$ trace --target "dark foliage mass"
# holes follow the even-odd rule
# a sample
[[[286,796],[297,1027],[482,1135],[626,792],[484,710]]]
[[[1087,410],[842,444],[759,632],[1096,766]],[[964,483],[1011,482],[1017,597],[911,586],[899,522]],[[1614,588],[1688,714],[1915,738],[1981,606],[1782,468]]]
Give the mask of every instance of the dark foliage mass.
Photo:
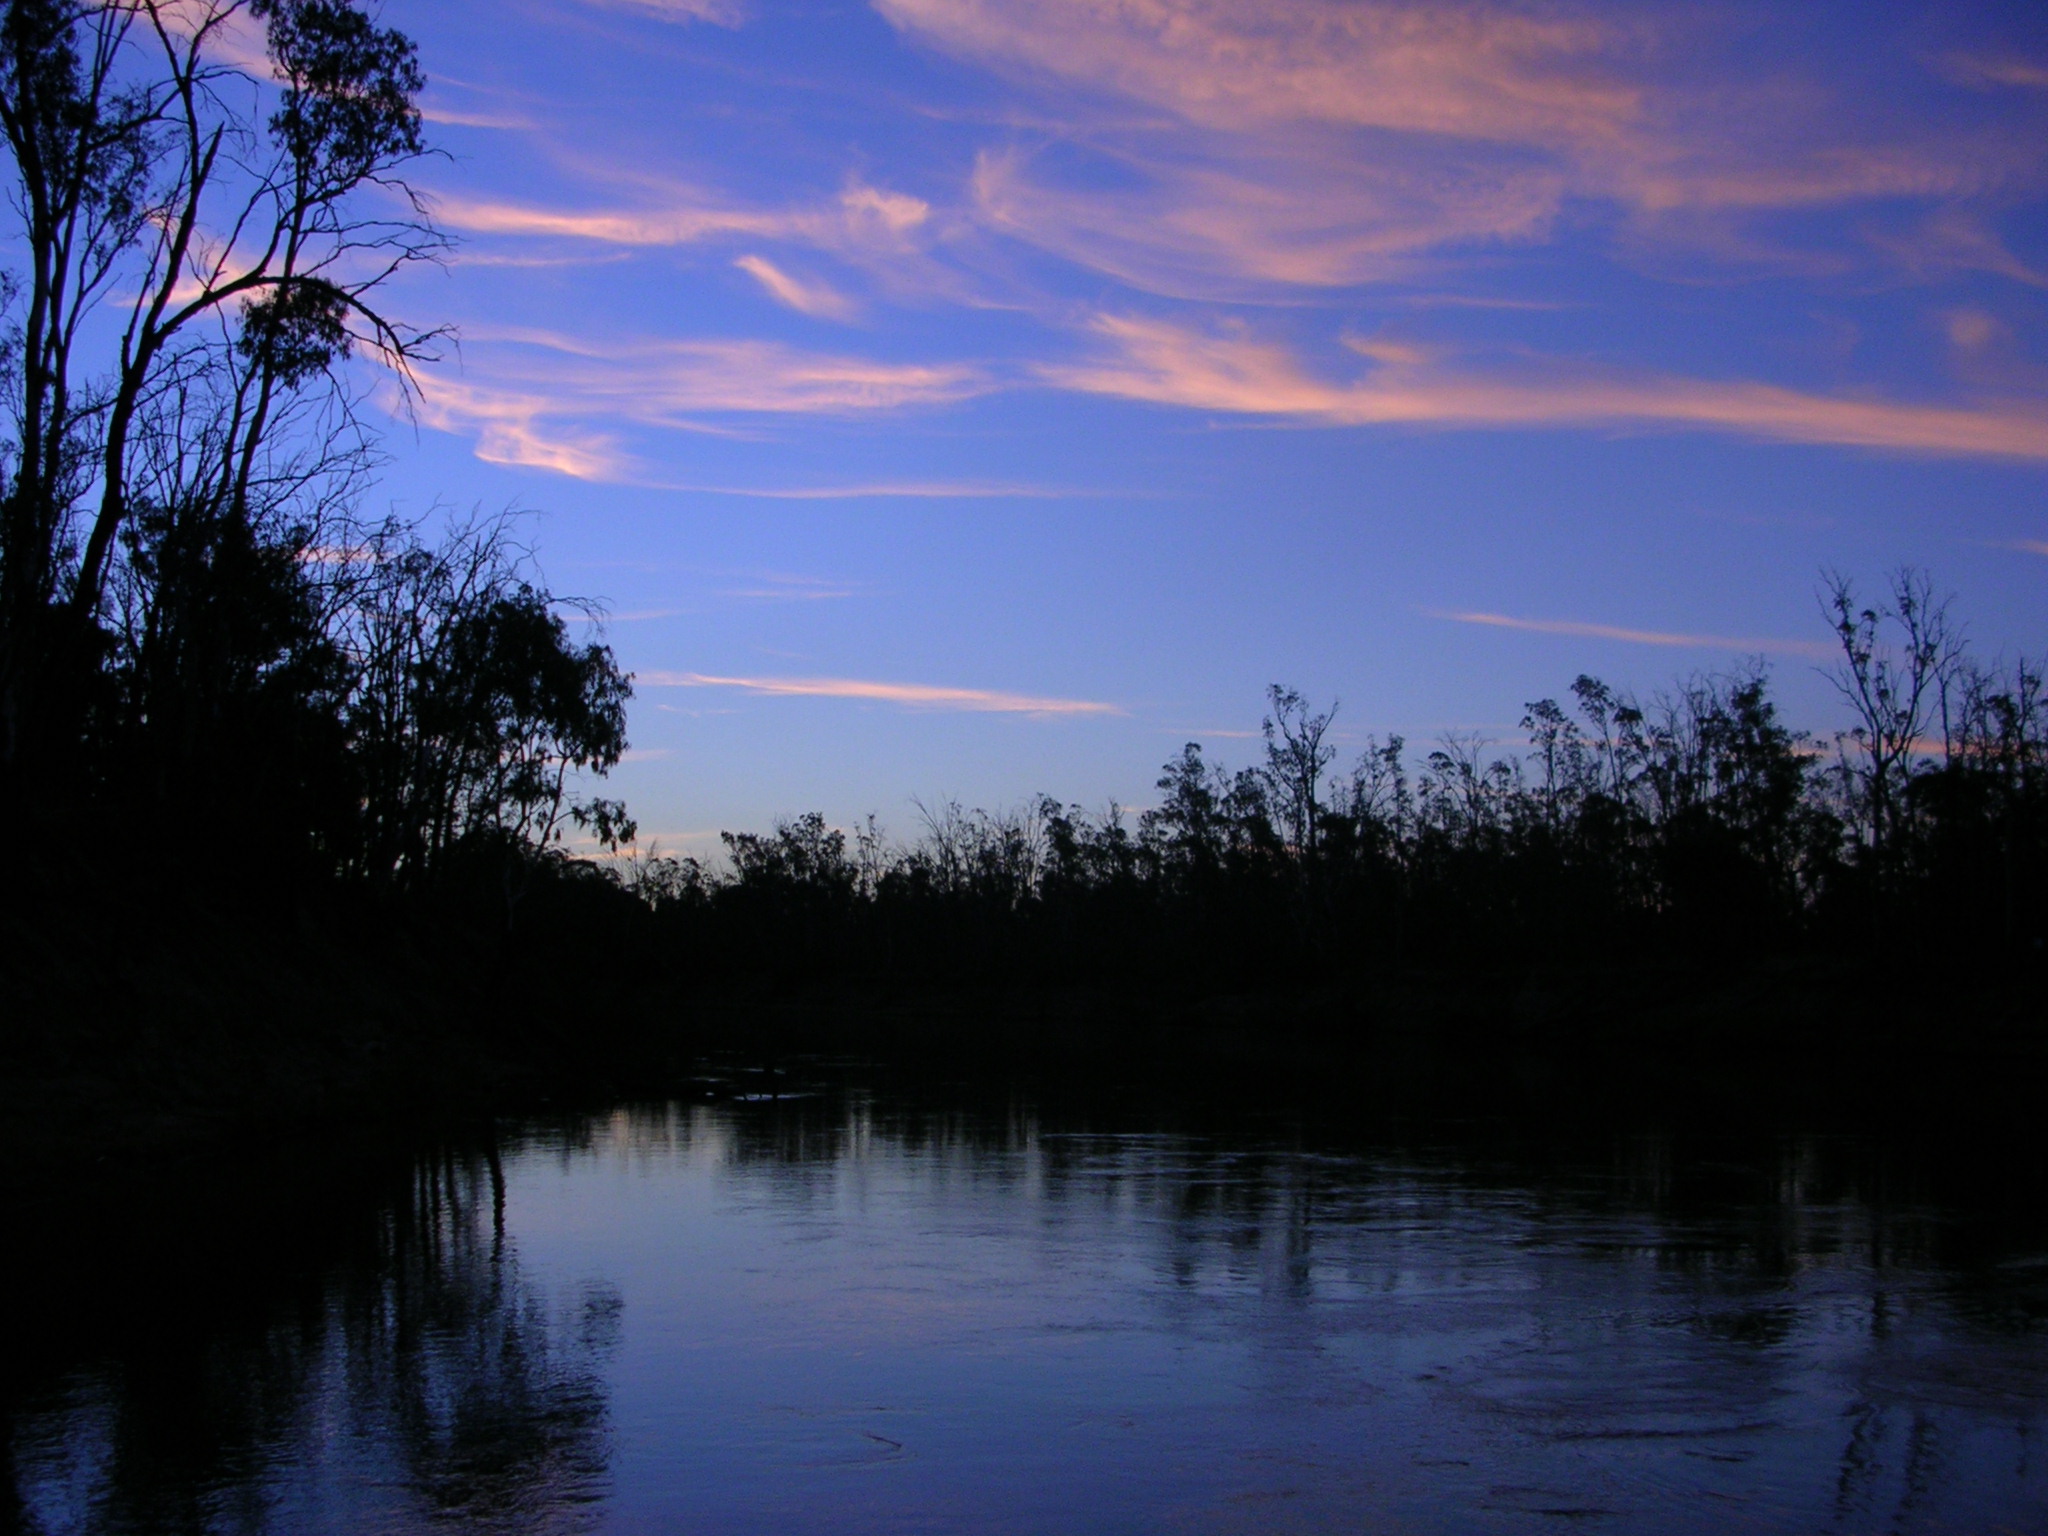
[[[2039,962],[2048,914],[2048,721],[2038,663],[1988,669],[1973,660],[1922,575],[1900,572],[1883,601],[1864,606],[1845,580],[1829,579],[1822,595],[1842,648],[1833,675],[1856,725],[1824,743],[1782,721],[1760,664],[1643,701],[1581,675],[1568,696],[1529,704],[1518,754],[1453,734],[1417,759],[1400,738],[1368,742],[1349,770],[1338,772],[1332,717],[1284,686],[1270,689],[1262,764],[1225,773],[1192,742],[1165,765],[1151,810],[1091,815],[1047,797],[1007,814],[928,807],[921,837],[890,846],[871,823],[850,837],[811,814],[761,834],[726,834],[727,868],[650,854],[624,863],[618,877],[653,908],[691,972],[982,983],[1174,978],[1252,989],[1355,982],[1413,969],[1511,972],[1554,962],[1593,968],[1663,958],[1739,969],[1769,957],[1819,953],[1871,959],[1917,987],[1916,967],[2012,976]]]
[[[274,891],[346,883],[411,892],[486,867],[509,902],[559,849],[564,826],[583,821],[609,840],[631,831],[617,805],[573,798],[577,776],[609,770],[623,751],[627,684],[604,645],[576,639],[505,517],[367,519],[358,509],[378,462],[345,361],[368,353],[403,394],[439,339],[382,307],[388,278],[441,248],[405,173],[425,151],[417,100],[425,82],[411,41],[350,0],[7,0],[0,8],[0,107],[13,219],[0,364],[9,438],[0,448],[0,788],[29,838],[61,853],[90,827],[119,825],[138,869],[168,861]],[[268,72],[251,72],[228,41],[234,28],[261,31]]]

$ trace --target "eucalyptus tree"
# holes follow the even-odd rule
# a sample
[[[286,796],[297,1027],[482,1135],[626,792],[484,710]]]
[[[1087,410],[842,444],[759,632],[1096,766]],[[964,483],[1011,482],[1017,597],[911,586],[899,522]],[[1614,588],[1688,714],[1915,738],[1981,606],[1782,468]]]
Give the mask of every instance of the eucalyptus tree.
[[[55,643],[76,544],[75,518],[98,462],[88,427],[106,404],[100,380],[82,377],[76,360],[85,321],[106,301],[149,217],[152,166],[162,94],[119,79],[134,17],[128,9],[54,0],[9,0],[0,16],[0,125],[15,175],[10,191],[17,236],[3,290],[12,312],[5,340],[6,384],[13,436],[0,506],[0,757],[11,762],[23,742],[36,667]]]
[[[1917,763],[1932,755],[1930,732],[1939,726],[1943,761],[1953,758],[1954,737],[1950,695],[1964,657],[1963,639],[1950,619],[1948,599],[1936,597],[1927,574],[1908,568],[1893,573],[1887,601],[1864,605],[1845,576],[1827,576],[1821,602],[1841,649],[1841,659],[1828,675],[1855,720],[1843,741],[1842,770],[1855,792],[1855,808],[1870,851],[1882,866],[1906,807],[1906,787]]]
[[[1325,742],[1338,706],[1317,714],[1297,690],[1275,683],[1267,689],[1270,712],[1261,722],[1266,758],[1264,773],[1273,801],[1283,819],[1290,845],[1306,868],[1314,856],[1322,813],[1322,779],[1335,757],[1335,748]]]
[[[90,672],[106,663],[115,572],[144,515],[199,542],[260,536],[309,543],[304,522],[362,474],[367,456],[343,362],[360,351],[392,368],[401,390],[439,333],[408,326],[385,309],[382,289],[406,265],[435,256],[442,244],[405,172],[425,153],[417,99],[424,84],[413,43],[350,0],[7,0],[0,21],[0,111],[14,180],[16,311],[7,384],[14,423],[0,544],[0,762],[12,768],[75,743]],[[139,602],[153,597],[145,570]]]
[[[373,880],[417,884],[456,847],[481,843],[549,852],[573,821],[615,848],[635,833],[617,802],[573,799],[571,775],[609,773],[624,753],[630,684],[604,643],[572,639],[559,600],[542,585],[508,515],[458,519],[431,543],[414,526],[390,523],[360,532],[357,543],[332,553],[324,631],[339,660],[342,692],[333,707],[347,738],[360,816],[354,845],[335,851],[343,868]]]

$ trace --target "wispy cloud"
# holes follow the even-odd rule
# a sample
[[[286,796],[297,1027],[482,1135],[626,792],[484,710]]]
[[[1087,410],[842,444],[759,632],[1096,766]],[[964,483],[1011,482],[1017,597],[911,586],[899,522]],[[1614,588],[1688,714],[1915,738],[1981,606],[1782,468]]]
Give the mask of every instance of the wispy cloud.
[[[432,124],[494,130],[528,130],[534,126],[529,119],[503,114],[466,112],[446,107],[427,105],[420,110],[423,119]]]
[[[772,298],[789,308],[810,316],[844,321],[855,317],[856,305],[825,282],[800,280],[761,256],[750,254],[736,258],[733,265],[755,279]]]
[[[725,234],[783,235],[800,227],[792,215],[727,207],[674,207],[648,210],[580,211],[446,196],[438,201],[434,212],[444,226],[474,234],[561,237],[627,246],[681,246]]]
[[[1943,61],[1952,79],[1980,88],[2009,87],[2048,91],[2048,63],[2013,53],[1976,53],[1963,51],[1949,54]]]
[[[1611,140],[1644,112],[1643,90],[1609,60],[1633,41],[1629,31],[1593,19],[1477,5],[1426,7],[1336,0],[1151,0],[876,0],[877,9],[894,24],[974,59],[1114,91],[1212,126],[1235,128],[1304,121],[1521,142]]]
[[[344,546],[314,545],[299,550],[295,558],[300,564],[343,566],[375,562],[380,558],[375,546],[365,544]]]
[[[1124,184],[1112,193],[1091,185],[1063,186],[1016,148],[981,154],[970,187],[976,209],[992,228],[1151,292],[1182,296],[1233,296],[1239,285],[1344,286],[1403,277],[1422,270],[1418,258],[1450,247],[1524,243],[1547,233],[1562,202],[1564,183],[1556,173],[1524,166],[1508,170],[1440,157],[1425,166],[1346,154],[1310,155],[1291,145],[1284,154],[1242,154],[1222,163],[1162,158],[1155,153],[1105,156]]]
[[[960,400],[994,387],[978,367],[964,363],[897,363],[844,354],[813,352],[766,340],[685,340],[584,338],[561,333],[510,327],[469,332],[465,339],[468,351],[488,350],[488,372],[538,390],[549,389],[565,410],[599,410],[616,417],[658,423],[692,412],[782,413],[855,413]]]
[[[507,328],[466,337],[466,372],[423,371],[418,380],[422,419],[437,429],[476,435],[478,456],[488,461],[545,468],[577,478],[653,484],[619,442],[620,425],[692,431],[720,431],[702,417],[801,415],[850,416],[959,401],[995,387],[991,380],[971,363],[892,363],[847,355],[810,352],[769,341],[604,341]],[[792,499],[820,499],[837,494],[884,494],[885,487],[793,489]]]
[[[1865,236],[1872,245],[1894,258],[1905,270],[1917,278],[1935,279],[1961,272],[1985,272],[2032,287],[2048,289],[2048,273],[2026,263],[1984,218],[1955,207],[1939,210],[1905,231],[1866,230]]]
[[[1120,715],[1126,712],[1120,706],[1104,702],[1040,697],[999,691],[839,678],[733,677],[666,671],[635,673],[635,683],[645,687],[728,688],[765,696],[846,699],[892,703],[912,708],[1041,716]]]
[[[1906,129],[1871,109],[1868,84],[1846,98],[1797,58],[1765,71],[1736,56],[1737,30],[1706,16],[1663,8],[1341,0],[874,0],[898,29],[1037,90],[1062,161],[1095,154],[1119,192],[1103,193],[1100,173],[1063,186],[1012,150],[988,159],[976,177],[976,205],[996,228],[1160,293],[1187,293],[1194,277],[1319,286],[1402,276],[1424,252],[1546,237],[1568,210],[1603,204],[1635,241],[1679,246],[1726,260],[1783,259],[1784,253],[1733,228],[1758,216],[1896,200],[1955,201],[2040,182],[2048,154],[2036,124],[2014,121],[1951,126],[1931,116]],[[1973,67],[2005,83],[2032,83],[2029,64],[2008,60]]]
[[[1150,319],[1102,315],[1091,327],[1113,350],[1098,362],[1043,367],[1040,376],[1063,388],[1207,410],[1344,425],[1417,424],[1456,427],[1651,427],[1717,430],[1780,441],[2032,460],[2048,459],[2048,403],[2026,397],[1957,407],[1814,394],[1765,383],[1599,372],[1579,365],[1522,363],[1515,373],[1494,373],[1380,352],[1364,377],[1339,383],[1311,375],[1288,349],[1240,331],[1205,332]],[[1353,343],[1354,351],[1372,352],[1371,343]]]
[[[680,23],[701,21],[727,27],[737,27],[745,19],[745,6],[738,0],[583,0],[601,8],[650,14],[660,19]]]
[[[264,25],[249,8],[231,7],[218,0],[161,0],[154,13],[174,36],[191,39],[204,27],[207,31],[206,53],[212,64],[228,64],[261,79],[273,78]]]
[[[601,250],[584,250],[571,253],[525,253],[514,251],[485,251],[462,249],[448,257],[448,265],[464,267],[522,269],[540,269],[611,264],[628,259],[627,253]]]
[[[2024,539],[2013,541],[2007,546],[2017,551],[2035,554],[2042,556],[2048,556],[2048,540],[2031,540]]]
[[[880,499],[1060,499],[1097,494],[1083,489],[996,482],[958,481],[881,481],[831,485],[801,486],[750,486],[663,482],[653,488],[703,494],[774,500],[807,501]]]
[[[1784,654],[1827,660],[1837,653],[1824,642],[1764,637],[1733,637],[1646,630],[1581,621],[1528,619],[1487,612],[1424,609],[1428,617],[1454,622],[1534,633],[1596,639],[1660,647],[1730,651],[1748,654]]]
[[[730,598],[765,601],[805,602],[843,599],[854,595],[857,588],[845,582],[810,576],[764,573],[755,577],[750,586],[726,589],[721,595]]]
[[[620,612],[601,612],[588,613],[569,611],[560,612],[559,616],[566,622],[605,626],[612,624],[663,620],[682,615],[686,610],[675,608],[632,610]]]
[[[558,419],[564,414],[553,397],[506,388],[476,385],[464,380],[423,372],[416,381],[419,416],[427,426],[454,434],[474,436],[476,457],[488,463],[545,469],[581,480],[600,481],[620,479],[627,473],[627,461],[612,434],[590,431]]]
[[[1376,159],[1412,167],[1457,146],[1542,154],[1579,195],[1605,196],[1650,210],[1683,207],[1793,207],[1887,195],[1921,196],[1979,188],[2019,164],[2039,166],[2043,151],[2018,132],[1998,138],[1967,162],[1936,132],[1889,138],[1792,61],[1765,80],[1717,65],[1717,43],[1735,34],[1708,21],[1640,7],[1620,11],[1588,5],[1535,9],[1503,4],[1418,5],[1398,0],[875,0],[895,25],[990,66],[1139,101],[1196,126],[1279,147],[1288,139],[1314,155],[1331,147],[1303,128],[1375,133]],[[2007,60],[1998,78],[2032,83],[2028,65]]]
[[[559,238],[629,247],[657,248],[690,245],[721,237],[740,236],[799,241],[840,253],[902,247],[929,222],[933,210],[923,199],[856,180],[849,181],[835,197],[811,204],[780,208],[748,207],[690,187],[661,187],[661,202],[651,207],[598,209],[564,208],[456,195],[443,196],[435,204],[436,219],[450,228],[477,235]]]

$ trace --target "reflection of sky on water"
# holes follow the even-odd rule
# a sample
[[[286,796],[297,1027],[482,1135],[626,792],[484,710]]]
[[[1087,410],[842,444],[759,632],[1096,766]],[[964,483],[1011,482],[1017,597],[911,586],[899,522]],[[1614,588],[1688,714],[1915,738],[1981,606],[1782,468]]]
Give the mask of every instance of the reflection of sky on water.
[[[724,1109],[615,1116],[572,1158],[534,1151],[511,1166],[509,1211],[529,1262],[564,1282],[600,1272],[628,1298],[623,1346],[612,1367],[619,1528],[688,1522],[802,1526],[829,1504],[841,1529],[896,1528],[898,1519],[988,1529],[1269,1528],[1384,1517],[1398,1528],[1519,1528],[1563,1509],[1612,1511],[1634,1528],[1807,1530],[1890,1521],[1937,1530],[2003,1508],[2041,1510],[2048,1481],[2026,1465],[2027,1436],[2048,1382],[2048,1353],[2026,1335],[1989,1339],[1958,1321],[1948,1278],[1926,1264],[1928,1212],[1880,1212],[1839,1190],[1811,1193],[1813,1152],[1788,1152],[1772,1199],[1735,1211],[1659,1212],[1657,1147],[1607,1172],[1523,1187],[1477,1182],[1454,1165],[1222,1148],[1188,1138],[1050,1134],[1029,1123],[901,1131],[864,1114],[749,1127]]]
[[[923,1117],[825,1099],[621,1111],[576,1129],[535,1132],[504,1153],[502,1237],[487,1158],[446,1159],[376,1208],[367,1245],[328,1260],[318,1287],[168,1358],[102,1355],[16,1424],[15,1464],[34,1530],[645,1530],[1541,1530],[1579,1519],[1630,1532],[2040,1529],[2048,1475],[2031,1446],[2048,1388],[2041,1269],[2026,1251],[1962,1251],[1963,1218],[1817,1140],[1723,1167],[1652,1138],[1545,1164],[1466,1149],[1344,1154],[1246,1138],[1078,1133],[1028,1115]],[[225,1402],[241,1416],[201,1446],[196,1426]],[[180,1440],[179,1394],[210,1404]]]

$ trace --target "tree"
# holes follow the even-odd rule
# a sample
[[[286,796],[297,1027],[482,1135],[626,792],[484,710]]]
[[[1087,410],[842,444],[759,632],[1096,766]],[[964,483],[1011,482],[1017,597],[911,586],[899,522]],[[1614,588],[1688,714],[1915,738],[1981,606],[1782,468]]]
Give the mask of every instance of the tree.
[[[1162,794],[1161,803],[1141,817],[1141,832],[1147,842],[1160,848],[1164,865],[1176,880],[1198,884],[1213,879],[1223,862],[1227,841],[1225,809],[1229,788],[1206,764],[1199,743],[1187,742],[1179,756],[1166,763],[1155,786]]]
[[[1528,704],[1520,726],[1529,733],[1541,775],[1540,793],[1543,826],[1554,834],[1574,815],[1592,788],[1595,772],[1593,755],[1577,725],[1552,698]]]
[[[1949,622],[1949,599],[1936,599],[1926,573],[1903,567],[1892,576],[1888,604],[1860,606],[1849,578],[1833,572],[1826,577],[1821,601],[1842,649],[1842,659],[1827,675],[1856,717],[1844,743],[1841,768],[1853,785],[1867,848],[1880,865],[1885,861],[1902,811],[1904,786],[1917,760],[1930,753],[1927,733],[1939,713],[1944,757],[1952,754],[1954,737],[1947,703],[1961,655],[1961,638]]]
[[[98,459],[89,431],[107,403],[92,381],[79,379],[74,360],[84,322],[107,296],[151,211],[150,181],[163,93],[143,87],[124,87],[117,78],[134,17],[133,8],[69,0],[9,0],[0,16],[0,124],[16,174],[11,200],[28,258],[25,285],[10,278],[4,297],[23,306],[8,337],[12,464],[0,492],[0,766],[14,762],[33,726],[39,663],[67,646],[62,601],[76,547],[76,516]]]
[[[1338,706],[1317,714],[1298,691],[1276,683],[1266,690],[1271,712],[1261,721],[1266,753],[1265,776],[1286,830],[1289,845],[1306,866],[1315,853],[1322,808],[1320,782],[1336,753],[1325,741]]]
[[[613,843],[631,840],[622,810],[604,800],[581,805],[569,796],[572,773],[607,773],[623,755],[630,684],[605,644],[573,642],[557,600],[533,573],[530,553],[515,541],[513,518],[506,516],[458,520],[439,544],[429,544],[415,527],[388,524],[368,531],[336,560],[328,625],[347,664],[347,686],[341,710],[360,777],[361,837],[351,865],[372,878],[418,883],[460,845],[489,841],[545,851],[560,842],[568,821],[580,822]]]
[[[347,407],[350,397],[336,367],[360,346],[405,375],[438,333],[409,328],[380,309],[376,292],[401,266],[435,255],[442,246],[401,172],[424,151],[416,99],[424,83],[410,39],[374,24],[354,0],[8,0],[0,25],[0,125],[5,127],[29,272],[12,400],[17,432],[0,555],[0,767],[17,768],[27,753],[66,751],[79,731],[83,676],[102,661],[108,581],[139,510],[191,524],[180,538],[239,540],[296,492],[358,461],[328,453],[334,422],[303,456],[278,449],[296,398],[311,390]],[[187,459],[177,496],[136,497],[165,429],[206,450]],[[89,320],[122,288],[132,293],[110,353],[95,368],[76,354]],[[263,26],[268,79],[227,60],[226,38],[249,23]],[[363,212],[361,194],[372,187],[396,214]]]

